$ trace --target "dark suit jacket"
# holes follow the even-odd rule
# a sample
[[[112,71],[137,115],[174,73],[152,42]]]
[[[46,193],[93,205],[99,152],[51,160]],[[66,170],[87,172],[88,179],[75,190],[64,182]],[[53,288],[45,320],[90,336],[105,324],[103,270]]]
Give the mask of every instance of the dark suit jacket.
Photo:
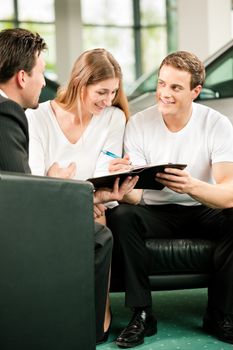
[[[0,170],[23,173],[31,173],[28,163],[28,143],[29,145],[28,125],[27,120],[23,109],[15,102],[0,95]]]

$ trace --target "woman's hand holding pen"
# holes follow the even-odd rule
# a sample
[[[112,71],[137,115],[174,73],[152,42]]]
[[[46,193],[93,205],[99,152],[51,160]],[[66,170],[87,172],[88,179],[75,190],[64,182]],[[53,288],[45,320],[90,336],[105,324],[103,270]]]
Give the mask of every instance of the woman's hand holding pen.
[[[112,173],[122,171],[129,171],[131,168],[131,164],[132,164],[128,155],[126,153],[123,158],[120,156],[110,151],[106,150],[102,150],[101,152],[112,159],[109,163],[109,167],[108,169],[110,173]]]
[[[109,172],[126,171],[130,170],[132,164],[128,155],[127,154],[122,158],[119,156],[107,150],[102,150],[102,153],[114,159],[109,163]],[[134,188],[139,178],[137,175],[137,177],[133,177],[133,179],[137,178],[135,184],[122,196],[123,197],[118,199],[118,201],[122,201],[133,204],[137,204],[140,202],[142,195],[142,190],[140,189],[134,189]]]
[[[132,164],[128,155],[126,153],[123,158],[114,158],[114,159],[110,161],[109,165],[109,169],[108,167],[110,173],[121,171],[129,171],[131,168],[131,164]]]

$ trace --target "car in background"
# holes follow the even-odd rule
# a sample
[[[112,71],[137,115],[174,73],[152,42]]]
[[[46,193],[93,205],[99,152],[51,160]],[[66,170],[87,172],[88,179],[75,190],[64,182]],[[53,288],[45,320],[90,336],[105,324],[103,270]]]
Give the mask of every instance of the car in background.
[[[45,76],[45,78],[46,86],[42,89],[39,100],[40,103],[45,101],[54,99],[54,98],[56,95],[57,90],[59,86],[59,84],[55,81],[54,81],[49,78]]]
[[[203,62],[206,70],[206,79],[202,90],[199,96],[196,100],[196,102],[212,107],[228,117],[229,117],[233,125],[233,39]],[[146,75],[141,76],[128,90],[128,97],[131,114],[133,114],[150,106],[155,103],[155,95],[157,75],[158,69],[155,69],[154,71]]]

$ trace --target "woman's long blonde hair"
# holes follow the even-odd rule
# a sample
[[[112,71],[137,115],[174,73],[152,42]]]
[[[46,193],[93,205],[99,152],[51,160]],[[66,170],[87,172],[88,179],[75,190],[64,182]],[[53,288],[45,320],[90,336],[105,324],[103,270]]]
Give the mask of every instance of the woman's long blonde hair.
[[[102,48],[97,48],[95,49],[86,51],[81,54],[75,62],[72,70],[70,79],[67,86],[59,89],[57,94],[56,101],[62,104],[66,110],[71,110],[75,105],[79,114],[81,117],[82,95],[83,88],[89,85],[98,83],[104,80],[112,78],[119,78],[119,87],[115,97],[112,103],[112,105],[120,108],[125,114],[127,120],[129,115],[128,101],[123,89],[122,76],[121,67],[110,52]]]

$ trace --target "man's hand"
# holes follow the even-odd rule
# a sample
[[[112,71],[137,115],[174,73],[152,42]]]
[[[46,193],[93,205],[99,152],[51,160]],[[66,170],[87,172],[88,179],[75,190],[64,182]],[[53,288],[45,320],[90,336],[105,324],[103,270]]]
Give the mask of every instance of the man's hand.
[[[60,167],[58,163],[56,162],[54,163],[53,163],[51,167],[48,169],[47,176],[53,177],[66,179],[70,179],[74,178],[76,171],[76,164],[74,163],[70,163],[68,167]]]
[[[105,203],[111,201],[118,201],[122,200],[124,196],[132,190],[136,184],[139,178],[138,176],[131,177],[131,176],[125,179],[121,185],[120,187],[119,184],[119,178],[116,178],[112,189],[106,188],[101,189],[97,190],[94,194],[94,204],[103,203]]]
[[[164,169],[165,173],[157,173],[155,179],[162,184],[175,192],[180,193],[189,193],[192,188],[194,185],[195,179],[192,178],[188,171],[174,168],[166,168]]]
[[[233,171],[233,162],[220,162],[212,165],[215,183],[211,184],[193,177],[190,174],[187,170],[182,170],[170,168],[166,168],[164,173],[157,173],[155,179],[172,190],[180,194],[187,194],[193,198],[197,201],[209,207],[214,208],[219,208],[224,209],[233,207],[233,181],[232,177]]]

